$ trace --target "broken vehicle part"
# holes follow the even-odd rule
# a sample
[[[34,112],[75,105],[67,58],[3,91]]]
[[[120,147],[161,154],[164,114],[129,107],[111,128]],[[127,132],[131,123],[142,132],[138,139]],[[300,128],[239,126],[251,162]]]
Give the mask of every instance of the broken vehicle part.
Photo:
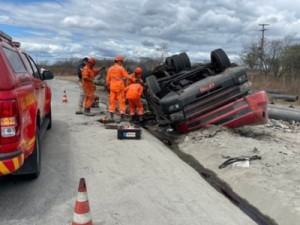
[[[220,169],[224,168],[233,163],[243,161],[251,161],[261,159],[261,156],[253,155],[255,156],[249,156],[251,157],[246,156],[240,157],[234,157],[227,160],[219,166],[219,170]]]

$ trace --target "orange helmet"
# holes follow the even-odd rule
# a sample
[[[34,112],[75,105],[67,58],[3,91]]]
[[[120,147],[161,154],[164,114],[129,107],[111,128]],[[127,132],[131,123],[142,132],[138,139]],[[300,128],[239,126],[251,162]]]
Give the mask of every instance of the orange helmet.
[[[142,72],[142,68],[138,67],[136,67],[134,71],[135,74],[137,75],[141,75],[143,71]]]
[[[122,61],[123,61],[124,57],[122,56],[116,56],[114,60],[115,62]]]
[[[96,60],[93,58],[91,56],[88,60],[88,62],[94,65],[96,64]]]

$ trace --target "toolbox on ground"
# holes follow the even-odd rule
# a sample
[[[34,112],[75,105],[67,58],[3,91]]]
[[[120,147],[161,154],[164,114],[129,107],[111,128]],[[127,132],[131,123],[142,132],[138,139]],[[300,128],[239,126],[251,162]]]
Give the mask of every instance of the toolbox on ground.
[[[130,125],[131,126],[120,126],[117,131],[118,140],[119,139],[141,139],[141,129],[139,127]]]

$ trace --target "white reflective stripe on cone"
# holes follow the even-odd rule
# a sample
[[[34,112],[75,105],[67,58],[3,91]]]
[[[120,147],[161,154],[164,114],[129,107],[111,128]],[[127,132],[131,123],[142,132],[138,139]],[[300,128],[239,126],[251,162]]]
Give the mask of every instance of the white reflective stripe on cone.
[[[78,202],[83,202],[88,201],[87,194],[86,192],[78,192],[77,199]]]
[[[84,214],[78,214],[74,212],[73,219],[73,223],[80,224],[85,224],[89,222],[91,222],[91,214],[89,212]]]

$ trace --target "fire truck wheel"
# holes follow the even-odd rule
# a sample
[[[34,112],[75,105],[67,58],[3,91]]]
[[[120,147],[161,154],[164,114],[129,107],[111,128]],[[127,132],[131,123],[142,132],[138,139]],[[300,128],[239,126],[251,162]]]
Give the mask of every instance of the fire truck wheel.
[[[51,129],[52,125],[52,115],[51,108],[47,116],[49,120],[49,123],[47,127],[48,130]]]
[[[32,154],[28,157],[27,162],[28,163],[29,163],[32,170],[27,175],[28,178],[32,178],[33,179],[38,177],[40,173],[41,165],[41,153],[40,142],[39,133],[39,129],[37,126],[35,138],[34,150]]]

